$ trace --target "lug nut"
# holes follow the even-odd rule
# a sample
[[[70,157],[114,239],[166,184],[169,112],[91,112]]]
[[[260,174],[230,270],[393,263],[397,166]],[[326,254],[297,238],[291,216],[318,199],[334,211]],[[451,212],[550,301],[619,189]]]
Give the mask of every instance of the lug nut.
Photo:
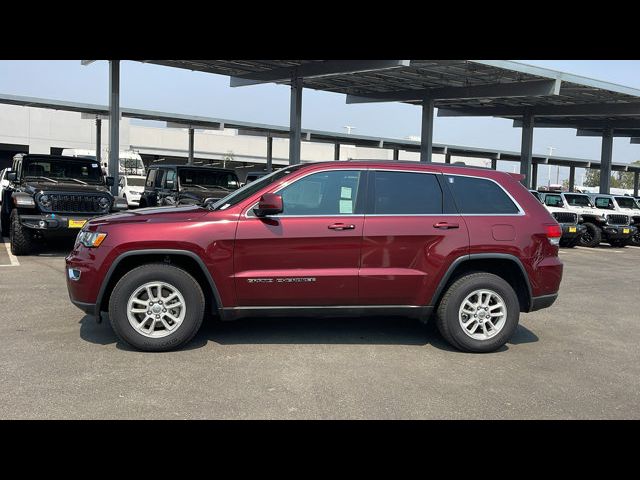
[[[152,312],[150,310],[146,312],[148,313],[146,314],[151,315]]]
[[[155,315],[156,319],[159,319],[160,317],[160,315]]]

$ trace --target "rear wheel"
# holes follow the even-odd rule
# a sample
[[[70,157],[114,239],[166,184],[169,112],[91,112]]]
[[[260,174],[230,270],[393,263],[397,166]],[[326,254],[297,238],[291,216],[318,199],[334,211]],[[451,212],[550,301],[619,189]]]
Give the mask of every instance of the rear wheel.
[[[601,243],[602,237],[602,233],[599,227],[592,223],[584,223],[586,230],[580,238],[580,245],[586,247],[592,248],[597,246]]]
[[[13,209],[10,216],[10,242],[12,254],[17,256],[30,254],[34,248],[34,241],[33,234],[26,228],[21,225],[17,210]]]
[[[640,227],[639,227],[637,232],[632,236],[630,241],[629,244],[635,246],[640,246]]]
[[[518,298],[512,287],[503,279],[494,274],[484,273],[471,273],[457,280],[451,285],[440,302],[437,312],[437,326],[444,338],[453,346],[461,350],[471,352],[489,352],[494,351],[504,345],[513,334],[518,324],[520,308]]]
[[[205,301],[201,287],[189,273],[173,265],[154,263],[138,267],[125,274],[116,284],[109,301],[109,316],[112,327],[119,338],[135,348],[146,351],[165,351],[178,348],[191,340],[199,329],[203,321]]]

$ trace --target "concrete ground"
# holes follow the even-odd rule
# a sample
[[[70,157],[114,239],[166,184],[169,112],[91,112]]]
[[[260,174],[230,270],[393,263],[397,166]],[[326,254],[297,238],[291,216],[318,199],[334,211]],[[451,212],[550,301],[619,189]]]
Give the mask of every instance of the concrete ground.
[[[558,301],[549,309],[521,316],[521,323],[510,343],[499,352],[481,355],[461,353],[449,347],[434,328],[407,319],[393,318],[244,320],[232,323],[207,322],[185,350],[161,354],[137,352],[118,342],[107,321],[99,324],[69,303],[64,278],[64,257],[69,244],[54,245],[39,256],[20,257],[14,267],[4,245],[0,245],[0,419],[476,419],[640,419],[640,316],[638,312],[640,248],[562,249],[565,273]]]

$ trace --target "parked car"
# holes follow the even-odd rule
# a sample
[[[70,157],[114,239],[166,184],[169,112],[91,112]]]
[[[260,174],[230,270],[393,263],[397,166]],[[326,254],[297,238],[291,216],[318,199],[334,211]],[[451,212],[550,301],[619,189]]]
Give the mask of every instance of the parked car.
[[[201,326],[205,311],[219,314],[224,321],[247,316],[405,315],[425,319],[433,315],[444,338],[453,346],[464,351],[487,352],[503,346],[515,332],[520,314],[551,306],[557,297],[564,267],[557,254],[562,229],[545,208],[519,183],[523,176],[486,169],[399,161],[345,161],[311,163],[286,167],[249,184],[217,201],[198,205],[123,212],[88,222],[79,234],[73,250],[66,259],[67,285],[72,303],[99,320],[101,311],[107,311],[112,327],[121,340],[141,350],[160,351],[178,348],[191,340]]]
[[[8,186],[10,182],[7,178],[7,175],[11,170],[10,166],[0,171],[0,212],[1,210],[2,202],[4,190]]]
[[[129,207],[138,207],[142,193],[143,194],[146,181],[146,177],[144,176],[125,175],[120,177],[119,184],[119,197],[123,198],[127,203]]]
[[[587,247],[597,247],[603,240],[613,246],[624,246],[637,231],[636,227],[630,225],[630,219],[628,215],[613,212],[608,209],[596,208],[589,194],[561,192],[565,208],[575,212],[582,217],[582,222],[586,229],[580,240],[580,245]]]
[[[572,248],[579,244],[582,234],[586,231],[586,227],[578,222],[580,218],[578,214],[571,211],[564,207],[564,202],[562,196],[556,193],[540,193],[534,190],[529,190],[546,208],[552,215],[560,225],[562,229],[562,236],[560,242],[560,247],[565,247]]]
[[[107,187],[113,184],[113,179],[103,177],[101,168],[94,160],[53,155],[18,154],[13,157],[12,171],[6,175],[9,183],[3,192],[3,199],[0,214],[2,234],[10,237],[11,250],[14,255],[27,255],[33,250],[36,241],[47,237],[58,236],[75,236],[89,219],[126,208],[126,204],[114,200]]]
[[[640,208],[632,197],[620,195],[594,194],[590,195],[596,207],[621,213],[627,215],[630,219],[630,224],[634,226],[636,230],[629,238],[625,244],[630,244],[636,246],[640,246]],[[619,246],[623,246],[621,243]]]
[[[239,180],[234,170],[216,168],[205,166],[179,165],[161,165],[149,167],[147,174],[144,190],[139,203],[140,207],[192,205],[202,204],[207,199],[217,200],[227,195],[241,186]]]

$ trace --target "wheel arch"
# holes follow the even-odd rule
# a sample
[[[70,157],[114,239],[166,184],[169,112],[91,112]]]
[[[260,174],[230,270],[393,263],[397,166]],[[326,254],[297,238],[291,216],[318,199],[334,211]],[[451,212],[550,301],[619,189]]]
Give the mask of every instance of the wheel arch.
[[[204,292],[212,294],[215,302],[211,302],[211,295],[205,295],[207,311],[216,312],[221,311],[222,305],[221,298],[212,276],[201,258],[193,252],[187,250],[171,249],[143,249],[124,252],[113,261],[102,283],[96,301],[95,314],[97,319],[100,319],[100,312],[106,310],[112,292],[118,280],[128,271],[141,265],[152,263],[168,263],[182,268],[192,275],[200,285]]]
[[[485,272],[494,274],[502,278],[514,287],[519,301],[521,312],[529,312],[532,307],[532,290],[527,273],[521,261],[514,255],[502,253],[479,253],[458,257],[450,265],[435,291],[431,301],[431,306],[436,307],[451,284],[464,275],[473,272]]]

